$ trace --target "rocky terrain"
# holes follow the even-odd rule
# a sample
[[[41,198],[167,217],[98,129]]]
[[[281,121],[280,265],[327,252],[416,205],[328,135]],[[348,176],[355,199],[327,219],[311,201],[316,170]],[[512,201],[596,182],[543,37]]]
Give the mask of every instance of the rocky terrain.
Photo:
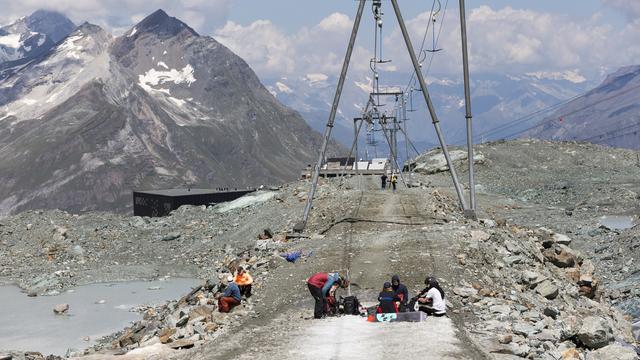
[[[354,293],[364,302],[373,302],[382,282],[397,272],[415,295],[427,274],[440,278],[449,306],[449,317],[436,327],[430,318],[424,325],[430,329],[414,350],[434,341],[449,344],[441,358],[471,359],[637,359],[637,334],[632,333],[637,286],[637,228],[613,231],[597,224],[603,214],[636,214],[637,168],[631,163],[634,152],[582,144],[519,141],[481,145],[478,150],[485,160],[478,164],[479,221],[462,218],[446,173],[433,171],[431,175],[413,174],[411,188],[400,187],[399,191],[378,190],[378,178],[322,180],[308,227],[302,235],[288,232],[301,214],[308,183],[296,182],[249,199],[215,207],[182,207],[167,218],[149,219],[97,213],[73,215],[58,211],[27,212],[4,219],[1,228],[2,281],[19,283],[27,292],[40,295],[85,283],[166,276],[194,276],[202,279],[202,285],[180,299],[158,307],[140,309],[145,318],[78,355],[90,359],[172,358],[263,359],[323,358],[329,355],[316,352],[314,341],[323,325],[332,328],[321,341],[336,344],[324,350],[338,358],[352,354],[339,334],[352,326],[363,334],[358,341],[375,349],[380,336],[346,317],[318,322],[310,319],[312,302],[303,280],[315,271],[349,271]],[[216,313],[214,297],[220,286],[220,276],[242,263],[257,277],[255,295],[228,315]],[[305,256],[294,263],[285,261],[280,254],[300,250]],[[396,324],[396,333],[409,338],[417,328]],[[272,230],[273,239],[257,240],[266,227]],[[597,189],[600,177],[607,180],[608,189]],[[370,356],[366,346],[355,357]],[[13,352],[13,359],[24,359],[26,354]],[[549,185],[565,181],[569,184],[556,188]]]

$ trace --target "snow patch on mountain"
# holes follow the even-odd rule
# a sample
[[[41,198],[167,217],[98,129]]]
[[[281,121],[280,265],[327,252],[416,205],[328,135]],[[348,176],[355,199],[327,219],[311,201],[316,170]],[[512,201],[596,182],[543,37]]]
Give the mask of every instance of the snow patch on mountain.
[[[320,73],[310,73],[312,74],[308,74],[305,76],[305,80],[306,80],[313,85],[313,84],[317,83],[324,82],[328,79],[328,76],[324,74]]]
[[[366,93],[370,93],[372,90],[372,88],[371,79],[367,78],[368,82],[369,83],[360,82],[356,81],[354,82],[357,87]]]
[[[276,82],[276,86],[281,93],[286,93],[288,94],[293,93],[293,89],[292,91],[288,86],[281,82]]]
[[[170,90],[161,88],[157,89],[152,87],[167,83],[182,84],[186,84],[189,86],[196,81],[194,74],[194,69],[189,63],[185,67],[180,70],[172,69],[165,71],[153,69],[148,70],[145,74],[139,76],[139,85],[146,91],[150,93],[161,92],[170,95]]]
[[[534,72],[526,73],[525,75],[535,78],[539,80],[545,79],[550,80],[565,80],[577,84],[583,83],[588,80],[580,74],[578,70],[568,70],[563,72]]]
[[[2,45],[16,49],[20,48],[22,46],[22,42],[20,40],[22,35],[18,34],[9,34],[4,36],[0,36],[0,45]]]

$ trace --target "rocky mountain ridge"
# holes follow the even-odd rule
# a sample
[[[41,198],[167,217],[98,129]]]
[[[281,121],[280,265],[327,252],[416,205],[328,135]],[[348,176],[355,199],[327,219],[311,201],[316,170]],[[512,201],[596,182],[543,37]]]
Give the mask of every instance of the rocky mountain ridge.
[[[7,68],[24,64],[32,60],[45,53],[57,43],[68,35],[75,27],[73,23],[63,15],[54,11],[42,10],[38,10],[29,16],[25,16],[10,24],[0,27],[0,70]]]
[[[244,187],[275,183],[296,178],[300,170],[312,160],[319,142],[319,135],[313,132],[296,113],[276,101],[245,62],[212,38],[200,35],[184,23],[158,9],[120,37],[114,38],[98,26],[85,23],[77,28],[44,55],[23,66],[4,69],[0,78],[0,215],[31,208],[59,208],[74,211],[83,211],[95,209],[123,211],[130,208],[131,189],[193,186],[208,187]]]
[[[556,110],[554,114],[545,119],[537,126],[525,134],[528,136],[556,140],[585,141],[609,146],[636,149],[640,148],[639,134],[640,128],[640,65],[622,68],[611,74],[598,86]]]

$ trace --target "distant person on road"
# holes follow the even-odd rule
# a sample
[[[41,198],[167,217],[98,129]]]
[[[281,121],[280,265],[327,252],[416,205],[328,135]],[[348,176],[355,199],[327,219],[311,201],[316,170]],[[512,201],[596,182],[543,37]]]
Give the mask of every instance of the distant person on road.
[[[348,281],[340,276],[338,273],[330,273],[320,272],[313,275],[309,278],[307,280],[308,287],[311,294],[315,301],[314,312],[314,318],[319,319],[324,317],[327,306],[327,297],[331,288],[335,284],[346,289],[348,285]]]
[[[397,181],[397,176],[394,171],[391,176],[391,182],[392,188],[394,192],[396,191]]]
[[[383,173],[382,177],[381,175],[381,187],[383,190],[386,189],[387,185],[387,177],[386,173]]]
[[[409,295],[408,290],[406,286],[400,282],[400,279],[398,275],[393,275],[391,283],[392,284],[392,288],[396,294],[399,299],[400,304],[399,309],[400,312],[405,312],[407,307],[407,303],[409,299]]]
[[[445,295],[443,290],[435,277],[429,276],[425,281],[427,288],[424,289],[421,296],[417,300],[419,306],[419,310],[433,316],[440,317],[446,315],[446,310]]]
[[[218,300],[218,306],[219,312],[224,313],[229,313],[233,308],[241,303],[241,297],[240,290],[238,286],[234,281],[234,276],[229,275],[227,279],[228,283],[226,288],[222,296]]]
[[[401,300],[393,289],[391,283],[385,281],[383,288],[378,297],[379,304],[377,309],[377,313],[398,313],[398,307],[396,302]]]
[[[251,297],[251,292],[253,280],[252,276],[242,267],[238,267],[237,272],[235,279],[235,283],[238,285],[241,295],[247,298]]]

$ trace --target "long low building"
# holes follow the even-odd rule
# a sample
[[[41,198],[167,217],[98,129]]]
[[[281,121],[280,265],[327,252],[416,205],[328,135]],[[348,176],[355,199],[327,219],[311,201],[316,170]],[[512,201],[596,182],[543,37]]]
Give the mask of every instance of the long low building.
[[[362,160],[357,161],[352,157],[350,158],[328,158],[321,168],[320,171],[320,176],[327,177],[335,177],[343,175],[347,176],[360,174],[361,175],[376,175],[389,174],[391,168],[389,160],[386,158],[376,158],[369,160]],[[302,172],[301,179],[311,178],[314,169],[309,165]]]

